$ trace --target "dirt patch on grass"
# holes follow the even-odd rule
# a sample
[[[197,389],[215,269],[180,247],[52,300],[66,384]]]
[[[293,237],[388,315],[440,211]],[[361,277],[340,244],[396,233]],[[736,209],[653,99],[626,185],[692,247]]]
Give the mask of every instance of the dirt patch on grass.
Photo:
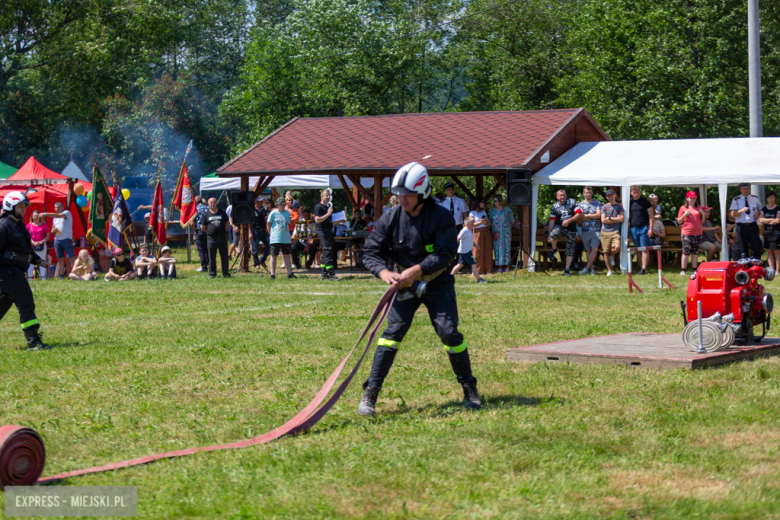
[[[712,499],[726,496],[731,488],[730,482],[710,477],[698,476],[681,470],[674,473],[655,473],[647,471],[616,472],[612,477],[612,484],[617,492],[634,491],[647,494],[656,495],[661,494],[681,498],[693,498]]]
[[[715,445],[722,448],[731,449],[742,447],[750,447],[754,449],[770,443],[774,445],[780,440],[780,430],[762,430],[758,431],[752,431],[732,433],[722,435],[714,436],[711,442]]]

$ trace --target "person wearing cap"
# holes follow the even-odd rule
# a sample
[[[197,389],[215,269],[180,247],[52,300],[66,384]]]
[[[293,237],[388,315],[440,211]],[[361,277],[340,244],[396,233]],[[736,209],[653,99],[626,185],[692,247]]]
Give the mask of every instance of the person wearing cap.
[[[450,212],[454,219],[456,227],[456,237],[463,227],[463,221],[465,217],[469,215],[469,208],[465,200],[455,195],[455,187],[452,182],[445,184],[445,196],[439,205]]]
[[[205,232],[207,236],[207,247],[209,258],[209,278],[212,279],[216,277],[217,267],[216,260],[217,252],[219,252],[223,277],[230,278],[229,267],[229,262],[227,238],[227,234],[230,223],[229,218],[225,211],[217,207],[217,199],[212,197],[208,200],[209,206],[209,210],[205,212],[201,222],[201,230]]]
[[[762,205],[758,197],[750,194],[750,184],[746,183],[739,184],[741,194],[733,199],[730,207],[729,214],[736,222],[738,238],[742,257],[751,256],[749,257],[760,259],[762,254],[762,248],[759,229],[756,222],[759,216]]]
[[[766,205],[761,210],[761,214],[759,220],[763,225],[763,235],[764,237],[763,246],[767,250],[769,266],[776,270],[780,264],[780,222],[779,213],[780,207],[776,205],[777,196],[773,190],[766,193]]]
[[[26,340],[28,350],[42,350],[51,348],[42,342],[39,331],[39,324],[35,311],[35,303],[32,291],[25,275],[30,264],[48,268],[48,263],[34,252],[30,234],[24,224],[25,214],[30,202],[26,195],[19,191],[11,191],[4,196],[2,207],[4,212],[0,216],[0,320],[4,317],[13,305],[17,306],[22,330]]]
[[[401,167],[392,178],[391,192],[399,197],[399,205],[379,218],[364,247],[364,264],[373,275],[389,285],[398,285],[398,293],[387,316],[387,327],[378,341],[369,377],[363,385],[364,393],[358,408],[359,415],[374,415],[379,392],[392,366],[396,355],[421,305],[426,306],[431,324],[445,346],[454,373],[463,390],[465,408],[480,409],[481,403],[477,389],[477,380],[472,374],[469,353],[465,339],[458,329],[458,312],[454,279],[448,268],[457,250],[457,242],[453,216],[446,204],[439,207],[431,198],[430,177],[425,167],[413,161]]]
[[[682,254],[682,268],[680,276],[686,276],[686,270],[689,256],[691,259],[691,265],[694,272],[697,268],[699,248],[702,241],[702,224],[704,220],[704,213],[697,201],[697,193],[694,191],[689,191],[686,195],[685,204],[679,208],[677,221],[681,228]]]
[[[104,278],[105,281],[125,281],[133,279],[137,277],[130,260],[126,258],[124,251],[120,247],[113,250],[113,258],[109,265],[109,269]]]
[[[330,204],[331,194],[330,189],[326,188],[321,191],[321,197],[320,201],[314,208],[314,214],[315,228],[318,236],[321,249],[320,263],[321,267],[321,280],[327,280],[338,281],[334,267],[335,260],[334,255],[335,238],[333,230],[332,216],[333,212],[332,204]]]
[[[172,280],[176,278],[176,269],[175,265],[177,260],[172,256],[171,247],[165,246],[161,250],[161,255],[157,261],[159,268],[159,275],[160,279]]]
[[[608,203],[602,206],[601,215],[601,219],[602,225],[600,238],[606,266],[608,271],[606,276],[612,276],[614,273],[613,268],[615,264],[615,256],[620,252],[621,246],[621,227],[625,217],[625,210],[621,203],[616,202],[616,195],[614,189],[607,189],[606,196]]]

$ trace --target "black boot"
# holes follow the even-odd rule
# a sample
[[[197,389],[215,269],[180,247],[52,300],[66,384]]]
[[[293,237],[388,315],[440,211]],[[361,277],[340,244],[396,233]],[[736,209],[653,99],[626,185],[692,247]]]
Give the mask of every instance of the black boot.
[[[339,281],[339,279],[336,274],[335,271],[335,269],[331,268],[326,271],[327,275],[329,279],[335,281]]]
[[[33,325],[23,330],[27,344],[27,350],[29,351],[46,350],[52,348],[51,346],[44,344],[41,338],[41,334],[39,332],[39,325]]]
[[[380,388],[374,387],[367,387],[359,404],[358,410],[358,414],[363,416],[375,414],[375,408]]]
[[[465,400],[464,404],[466,408],[477,409],[481,408],[481,403],[476,386],[477,380],[472,374],[468,350],[467,349],[462,352],[454,354],[448,354],[451,365],[459,383],[463,386]]]
[[[328,278],[328,274],[327,270],[323,267],[321,271],[321,280],[327,280]]]

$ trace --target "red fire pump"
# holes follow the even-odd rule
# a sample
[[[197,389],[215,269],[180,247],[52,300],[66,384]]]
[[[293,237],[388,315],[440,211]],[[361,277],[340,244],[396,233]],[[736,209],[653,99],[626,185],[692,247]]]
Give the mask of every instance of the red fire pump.
[[[743,344],[753,341],[761,341],[770,327],[773,302],[771,294],[766,293],[764,286],[758,283],[762,278],[770,282],[775,277],[775,271],[771,267],[763,268],[759,259],[744,258],[736,262],[704,262],[690,278],[688,285],[686,302],[682,303],[685,326],[682,339],[688,348],[695,351],[703,345],[705,350],[709,352],[728,347],[735,342]],[[698,307],[700,301],[702,322],[701,343],[699,338]],[[762,333],[760,337],[754,336],[754,327],[762,325]]]

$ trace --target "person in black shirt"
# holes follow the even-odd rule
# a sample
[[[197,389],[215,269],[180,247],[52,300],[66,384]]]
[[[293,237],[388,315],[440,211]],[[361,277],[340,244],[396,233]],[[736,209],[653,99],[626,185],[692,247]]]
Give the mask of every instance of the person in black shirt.
[[[767,251],[769,266],[776,270],[780,264],[780,249],[778,246],[780,235],[780,218],[778,218],[778,211],[780,208],[776,204],[776,194],[772,191],[766,192],[766,200],[767,204],[761,210],[759,220],[764,226],[763,234],[764,240],[763,246]]]
[[[399,169],[392,180],[391,191],[399,197],[399,205],[379,218],[364,247],[364,264],[372,274],[388,284],[398,284],[399,291],[387,316],[387,327],[378,342],[369,378],[363,386],[365,391],[358,408],[359,415],[370,415],[374,413],[378,394],[395,358],[399,346],[412,324],[413,319],[420,305],[425,305],[435,331],[446,347],[453,370],[463,389],[466,409],[479,409],[481,405],[476,385],[477,381],[472,374],[468,349],[463,336],[458,330],[458,315],[454,279],[448,268],[457,249],[455,221],[450,211],[436,204],[431,197],[430,176],[422,165],[412,162]]]
[[[265,261],[270,252],[270,238],[266,228],[266,222],[268,214],[267,210],[263,207],[264,201],[263,197],[258,197],[255,202],[253,213],[254,217],[253,223],[250,229],[249,237],[252,247],[252,252],[255,268],[262,266],[265,267]],[[259,248],[259,243],[263,243],[263,251],[262,256],[258,258]]]
[[[321,201],[314,207],[314,219],[321,249],[320,263],[322,268],[321,279],[325,280],[328,279],[337,281],[338,279],[335,273],[334,264],[334,252],[335,240],[331,216],[333,213],[333,209],[330,203],[330,189],[323,189],[321,193]]]
[[[208,260],[207,237],[206,233],[201,228],[201,221],[203,216],[208,210],[208,206],[200,196],[196,196],[195,201],[197,205],[197,213],[194,222],[194,227],[196,235],[195,240],[201,265],[195,272],[204,272],[208,270]]]
[[[42,342],[39,332],[39,324],[35,311],[35,304],[32,291],[25,275],[31,263],[47,269],[49,265],[34,252],[30,234],[24,224],[24,216],[30,201],[23,192],[13,191],[4,196],[2,207],[4,212],[0,216],[0,320],[4,317],[13,304],[17,307],[28,350],[41,350],[51,348]]]
[[[123,281],[135,279],[137,275],[134,270],[131,261],[127,259],[123,250],[117,247],[113,252],[115,257],[110,261],[108,273],[104,277],[105,281]]]
[[[651,245],[649,239],[653,237],[653,228],[655,215],[652,204],[645,198],[641,194],[640,187],[635,185],[630,188],[631,197],[629,211],[631,237],[635,247],[646,247]],[[648,266],[650,255],[650,251],[641,251],[637,253],[640,260],[641,270],[636,274],[644,275]]]
[[[224,210],[217,208],[217,198],[209,198],[209,211],[205,212],[201,221],[201,229],[207,234],[207,247],[209,258],[209,279],[216,278],[216,261],[217,251],[219,251],[223,277],[230,278],[229,267],[228,247],[226,235],[230,222],[227,214]]]

